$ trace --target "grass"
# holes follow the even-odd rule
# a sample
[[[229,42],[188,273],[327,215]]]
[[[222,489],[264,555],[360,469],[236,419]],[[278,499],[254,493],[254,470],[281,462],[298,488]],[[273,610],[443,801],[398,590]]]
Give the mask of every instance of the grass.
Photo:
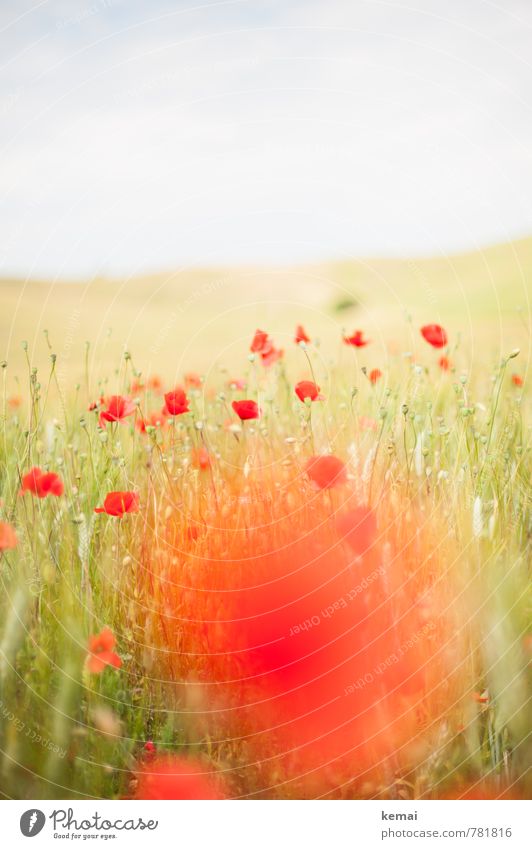
[[[390,302],[377,305],[363,291],[360,311],[333,317],[329,268],[312,308],[276,306],[278,272],[264,272],[264,316],[233,306],[224,286],[202,289],[213,276],[199,271],[169,327],[166,276],[157,312],[138,282],[119,321],[121,345],[77,343],[105,324],[97,296],[113,299],[102,282],[85,294],[67,283],[63,317],[81,297],[76,330],[34,302],[35,316],[46,315],[48,334],[20,348],[22,359],[4,367],[0,449],[0,519],[15,528],[19,545],[0,554],[0,791],[9,798],[110,798],[143,794],[143,773],[157,770],[165,753],[200,762],[209,781],[215,776],[225,795],[248,798],[437,798],[464,796],[528,796],[530,630],[530,427],[527,385],[515,386],[512,374],[526,376],[527,338],[520,319],[482,310],[469,335],[458,336],[459,307],[447,292],[427,321],[448,314],[450,371],[444,371],[413,320],[397,325]],[[184,363],[200,368],[201,380],[188,378],[190,411],[174,418],[162,417],[162,387],[145,385],[162,357],[165,389],[184,382]],[[89,640],[106,626],[112,629],[123,666],[92,674],[86,664]],[[270,369],[248,355],[252,333],[270,317],[286,352]],[[312,456],[332,453],[346,464],[347,479],[323,490],[312,485],[307,464]],[[65,494],[41,498],[19,492],[23,475],[34,465],[60,474]],[[93,513],[113,489],[139,491],[141,511],[119,518]],[[122,422],[99,424],[100,398],[113,393],[135,398],[135,411]],[[366,328],[373,345],[356,350],[340,343],[342,321]],[[262,418],[241,423],[230,405],[245,396],[259,402]],[[319,383],[324,400],[300,403],[293,386],[303,378]],[[472,317],[481,301],[471,257],[453,261],[470,274]],[[361,294],[354,267],[333,270],[341,288]],[[294,324],[303,319],[314,341],[304,349],[291,342]],[[315,269],[293,273],[303,287],[321,277]],[[395,291],[403,304],[415,297],[405,280]],[[365,526],[359,507],[368,507],[376,525]],[[374,386],[366,375],[377,365],[384,373]],[[189,351],[187,345],[203,313],[203,328]],[[222,314],[227,301],[229,319],[211,323],[205,316]],[[162,778],[153,793],[173,793]],[[503,279],[495,253],[490,266]],[[245,391],[230,381],[237,377],[246,380]],[[167,350],[179,350],[169,368]]]

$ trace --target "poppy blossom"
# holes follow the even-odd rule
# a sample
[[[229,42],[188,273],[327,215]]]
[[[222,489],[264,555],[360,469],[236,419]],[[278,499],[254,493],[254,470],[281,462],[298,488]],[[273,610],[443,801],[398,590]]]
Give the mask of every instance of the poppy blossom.
[[[162,427],[166,422],[166,418],[167,414],[163,407],[163,411],[159,413],[155,412],[150,413],[146,418],[141,418],[137,419],[136,426],[139,431],[144,434],[148,426],[155,427]]]
[[[211,463],[210,455],[207,449],[203,444],[199,448],[194,450],[192,454],[193,465],[197,468],[202,470],[206,470],[210,467]]]
[[[184,379],[185,385],[191,388],[201,388],[202,383],[201,376],[194,372],[190,372],[185,375]]]
[[[106,405],[107,408],[100,412],[99,421],[101,426],[105,427],[105,422],[119,422],[123,420],[134,413],[136,408],[134,403],[128,398],[118,395],[114,395],[109,398]]]
[[[261,360],[264,366],[268,367],[272,365],[277,361],[283,357],[284,353],[284,349],[276,349],[272,342],[266,346],[261,352]]]
[[[521,376],[517,374],[513,374],[511,380],[512,378],[512,383],[517,387],[522,387],[524,382],[522,377]]]
[[[299,399],[303,402],[308,398],[313,401],[319,398],[320,389],[321,388],[311,381],[305,380],[297,383],[295,387],[295,392]]]
[[[135,795],[137,799],[148,800],[217,800],[226,798],[221,782],[213,773],[207,765],[198,760],[171,756],[159,756],[141,769],[137,774],[138,783]]]
[[[444,355],[443,355],[438,359],[438,364],[443,371],[447,371],[450,369],[451,365],[449,358]]]
[[[295,340],[296,344],[300,344],[301,342],[308,343],[310,342],[310,339],[302,325],[297,325],[296,330],[295,336]]]
[[[360,416],[359,419],[360,428],[363,430],[368,430],[377,431],[377,424],[376,420],[370,417],[364,416]]]
[[[96,507],[94,513],[105,513],[110,516],[122,517],[127,513],[139,512],[139,497],[138,493],[131,491],[114,491],[108,493],[104,499],[104,503],[102,507]]]
[[[130,385],[129,390],[132,395],[137,395],[145,391],[146,387],[144,383],[143,383],[138,379],[133,379]]]
[[[344,343],[356,347],[363,347],[370,343],[368,339],[364,339],[364,332],[360,330],[356,330],[352,335],[348,337],[344,337]]]
[[[64,491],[64,486],[60,477],[55,472],[43,472],[39,467],[33,467],[27,474],[22,477],[22,484],[20,494],[24,494],[25,492],[29,492],[40,498],[44,498],[50,495],[61,496]]]
[[[112,666],[119,669],[122,665],[122,660],[113,650],[116,643],[115,637],[110,628],[106,627],[98,634],[92,635],[89,639],[88,647],[89,653],[86,662],[87,667],[91,673],[98,674],[102,672],[106,666]]]
[[[13,549],[17,546],[18,542],[14,528],[6,522],[0,522],[0,552],[4,551],[8,549]]]
[[[320,456],[312,456],[306,465],[305,470],[309,478],[316,487],[320,489],[328,489],[345,482],[346,478],[346,468],[344,463],[337,457],[333,455],[324,455]]]
[[[143,748],[145,752],[149,754],[153,754],[156,750],[156,747],[153,741],[149,740],[144,744]]]
[[[425,340],[432,346],[436,348],[442,348],[447,344],[448,338],[445,330],[441,325],[435,324],[429,324],[422,327],[420,331]]]
[[[376,368],[370,371],[368,376],[370,381],[374,386],[377,382],[382,376],[382,371]]]
[[[370,548],[376,536],[376,521],[375,514],[369,507],[363,506],[359,506],[340,516],[337,521],[337,529],[341,538],[346,541],[352,550],[357,554],[362,555]]]
[[[187,412],[189,412],[188,399],[183,389],[179,388],[175,390],[167,393],[164,395],[167,412],[171,416],[177,416]]]
[[[245,390],[247,385],[245,378],[234,378],[229,380],[227,384],[230,389]]]
[[[232,407],[235,412],[242,421],[255,419],[259,418],[261,413],[260,409],[255,401],[247,399],[232,402]]]
[[[8,399],[8,404],[12,409],[16,409],[20,407],[22,403],[22,399],[18,396],[10,396]]]
[[[264,331],[257,329],[256,331],[249,350],[253,353],[258,353],[262,352],[269,340],[268,334]]]

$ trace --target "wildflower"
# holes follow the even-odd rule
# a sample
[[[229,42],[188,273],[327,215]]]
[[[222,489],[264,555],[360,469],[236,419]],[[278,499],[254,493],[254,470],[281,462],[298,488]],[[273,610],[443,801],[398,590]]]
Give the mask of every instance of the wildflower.
[[[513,374],[511,379],[513,384],[517,387],[522,387],[524,382],[522,377],[521,376],[517,374]]]
[[[104,503],[102,507],[96,507],[94,513],[105,513],[111,516],[116,516],[122,518],[127,513],[139,512],[139,497],[138,493],[131,491],[114,491],[108,493],[104,499]]]
[[[61,496],[64,491],[64,486],[60,477],[55,472],[43,472],[39,467],[33,467],[27,474],[22,477],[22,484],[20,494],[24,494],[26,492],[30,492],[40,498],[44,498],[50,495]]]
[[[451,366],[451,362],[450,360],[447,356],[443,355],[438,359],[438,364],[442,370],[443,371],[448,371]]]
[[[194,450],[192,454],[193,465],[197,468],[202,470],[206,470],[210,467],[211,463],[210,455],[207,449],[203,444],[199,448]]]
[[[228,381],[228,387],[231,389],[241,390],[242,391],[246,389],[247,384],[245,378],[233,378]]]
[[[18,396],[10,396],[8,399],[8,404],[11,409],[16,409],[20,407],[22,403],[22,399]]]
[[[194,372],[190,372],[185,374],[184,378],[185,386],[197,389],[201,388],[202,384],[202,380],[200,375]]]
[[[299,399],[303,402],[308,398],[312,401],[314,401],[322,396],[319,395],[321,388],[311,381],[305,380],[297,383],[295,387],[295,392]]]
[[[136,422],[136,426],[139,431],[144,434],[149,426],[157,428],[158,427],[162,427],[166,421],[166,414],[164,409],[159,413],[153,412],[146,418],[139,418]]]
[[[246,420],[257,419],[261,416],[261,411],[256,402],[252,400],[246,399],[245,400],[235,401],[232,402],[232,408],[242,421]]]
[[[114,635],[110,628],[104,627],[100,633],[89,638],[88,648],[89,652],[86,662],[87,667],[92,674],[100,674],[106,666],[112,666],[119,669],[122,665],[122,659],[113,650],[116,640]]]
[[[472,695],[473,700],[480,704],[487,704],[489,701],[489,694],[487,690],[482,691],[484,692],[474,692]]]
[[[167,393],[164,395],[166,408],[170,416],[177,416],[187,412],[189,412],[188,399],[183,389],[179,388],[175,390]]]
[[[142,767],[137,774],[138,783],[135,795],[137,799],[148,800],[213,800],[226,798],[221,782],[213,773],[207,765],[198,760],[166,755],[158,757],[147,765]]]
[[[370,381],[374,386],[377,382],[382,376],[382,371],[377,368],[372,370],[371,370],[368,376]]]
[[[344,337],[344,343],[356,347],[363,347],[370,343],[368,339],[364,339],[364,331],[357,330],[349,337]]]
[[[107,409],[100,411],[99,422],[101,426],[105,427],[105,422],[118,422],[122,421],[127,417],[134,413],[136,408],[134,403],[128,398],[116,395],[110,397],[107,402]]]
[[[365,553],[371,547],[376,535],[376,520],[374,512],[368,506],[359,506],[340,516],[337,521],[337,530],[342,539],[346,541],[353,551],[360,555]]]
[[[149,740],[144,744],[143,748],[146,753],[151,754],[155,752],[156,751],[156,747],[153,741]]]
[[[268,367],[272,365],[277,361],[283,357],[284,353],[284,349],[278,349],[274,347],[273,343],[271,343],[265,347],[261,353],[261,360],[264,366]]]
[[[249,350],[253,353],[258,353],[262,352],[269,340],[268,334],[264,331],[257,329],[256,331]]]
[[[310,339],[302,325],[301,324],[296,326],[295,340],[296,344],[300,344],[301,342],[308,343],[310,342]]]
[[[162,389],[162,382],[160,376],[154,375],[148,379],[147,386],[152,392],[160,393]]]
[[[441,348],[445,346],[448,340],[446,332],[443,327],[437,324],[429,324],[421,327],[420,331],[425,340],[432,346],[436,348]]]
[[[0,522],[0,552],[4,551],[8,549],[13,549],[17,546],[18,542],[14,528],[6,522]]]
[[[316,487],[320,489],[328,489],[345,482],[346,478],[346,468],[344,463],[338,458],[332,455],[323,455],[321,456],[314,456],[310,458],[306,465],[305,470],[309,478]]]

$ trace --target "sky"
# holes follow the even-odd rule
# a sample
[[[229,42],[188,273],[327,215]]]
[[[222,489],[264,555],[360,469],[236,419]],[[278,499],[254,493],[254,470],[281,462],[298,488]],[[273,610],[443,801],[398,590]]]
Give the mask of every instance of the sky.
[[[364,256],[444,255],[532,234],[532,3],[528,0],[240,0],[209,2],[150,0],[0,0],[0,275],[71,277],[142,272],[224,263],[296,263]]]

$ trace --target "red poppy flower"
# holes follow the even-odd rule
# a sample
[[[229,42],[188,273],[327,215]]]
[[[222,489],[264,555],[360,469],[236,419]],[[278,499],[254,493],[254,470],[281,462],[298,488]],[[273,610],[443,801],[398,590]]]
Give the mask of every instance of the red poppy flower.
[[[189,412],[188,399],[183,389],[179,388],[175,390],[167,393],[164,395],[166,408],[170,416],[177,416],[187,412]]]
[[[376,520],[374,512],[368,507],[364,506],[360,506],[339,517],[337,521],[337,530],[342,539],[346,541],[353,551],[360,555],[364,554],[372,545],[376,536]]]
[[[449,370],[451,366],[451,362],[449,358],[444,355],[443,355],[438,359],[438,364],[443,371],[447,371]]]
[[[201,388],[202,383],[201,376],[194,372],[189,372],[184,376],[185,385],[191,388]]]
[[[320,387],[311,381],[305,380],[297,383],[295,387],[295,392],[299,399],[303,402],[308,398],[313,401],[320,397]]]
[[[512,383],[517,387],[522,387],[524,382],[522,377],[521,376],[517,374],[513,374],[511,380],[512,378]]]
[[[131,491],[114,491],[109,493],[105,496],[103,507],[96,507],[94,513],[105,513],[111,516],[123,517],[127,513],[139,512],[139,497],[138,493]]]
[[[261,353],[261,361],[265,367],[269,367],[277,361],[282,358],[284,354],[284,350],[275,348],[273,344],[272,344],[265,347]]]
[[[161,378],[157,375],[153,375],[148,379],[147,384],[148,388],[152,391],[158,393],[162,390],[162,386],[163,386]]]
[[[262,351],[269,340],[268,334],[264,331],[257,329],[256,331],[249,350],[253,353],[258,353]]]
[[[155,427],[162,427],[166,422],[166,417],[167,415],[163,407],[163,411],[159,413],[155,412],[150,413],[146,418],[141,418],[137,419],[136,424],[137,429],[142,433],[146,433],[146,429],[148,426]]]
[[[8,549],[13,549],[17,546],[18,542],[14,528],[6,522],[0,522],[0,552],[4,551]]]
[[[369,340],[364,339],[364,331],[357,330],[349,337],[344,337],[344,343],[356,347],[363,347],[369,344]]]
[[[114,635],[110,628],[106,627],[98,634],[90,637],[88,645],[89,654],[86,661],[86,665],[91,673],[98,674],[102,672],[106,666],[112,666],[119,669],[122,665],[122,660],[116,653],[111,650],[115,647],[116,640]]]
[[[312,456],[307,463],[305,469],[308,476],[315,486],[320,489],[328,489],[345,482],[346,478],[346,468],[344,463],[338,458],[332,455]]]
[[[210,467],[211,463],[210,455],[206,447],[203,445],[194,450],[192,454],[193,465],[197,468],[202,470],[206,470]]]
[[[8,404],[12,409],[16,409],[20,407],[22,403],[22,399],[18,396],[10,396],[8,399]]]
[[[374,386],[381,377],[382,377],[382,373],[381,370],[377,369],[372,369],[374,370],[371,370],[368,376],[370,381]]]
[[[143,392],[146,388],[145,384],[144,384],[138,379],[133,379],[130,385],[129,390],[132,395],[137,395]]]
[[[304,329],[302,325],[297,325],[296,330],[295,337],[295,341],[297,345],[302,342],[306,343],[310,343],[310,339]]]
[[[62,480],[56,473],[50,472],[43,472],[39,467],[33,467],[22,479],[22,484],[20,494],[30,492],[40,498],[44,498],[50,495],[61,496],[64,491],[64,486]]]
[[[105,422],[118,422],[122,421],[127,417],[134,413],[136,408],[134,403],[128,398],[116,395],[110,397],[107,402],[107,408],[100,413],[99,420],[101,426],[105,427]]]
[[[441,348],[445,346],[448,340],[446,332],[443,327],[437,324],[429,324],[422,327],[420,331],[425,340],[432,346],[436,348]]]
[[[246,420],[257,419],[261,416],[261,411],[256,402],[249,399],[237,401],[232,401],[232,407],[235,412],[242,421]]]
[[[228,386],[230,389],[245,390],[247,385],[245,378],[233,378],[228,381]]]
[[[377,431],[377,424],[376,420],[370,417],[360,416],[359,419],[360,428],[363,430],[370,430]]]
[[[156,751],[156,747],[153,741],[149,740],[144,744],[143,748],[146,753],[151,754],[155,752]]]
[[[135,795],[137,799],[148,800],[217,800],[226,798],[219,778],[213,774],[207,765],[198,760],[188,759],[182,757],[160,756],[144,767],[137,773],[138,783]]]

